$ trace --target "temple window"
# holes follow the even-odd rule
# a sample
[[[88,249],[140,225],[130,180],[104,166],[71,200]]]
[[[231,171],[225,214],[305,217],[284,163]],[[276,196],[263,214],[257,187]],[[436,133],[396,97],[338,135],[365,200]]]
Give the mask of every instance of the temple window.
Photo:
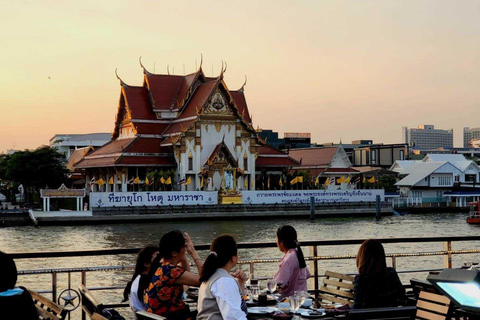
[[[191,171],[193,170],[193,157],[191,152],[190,151],[188,158],[188,170]]]
[[[244,170],[247,171],[248,171],[248,158],[246,154],[245,153],[244,160]]]

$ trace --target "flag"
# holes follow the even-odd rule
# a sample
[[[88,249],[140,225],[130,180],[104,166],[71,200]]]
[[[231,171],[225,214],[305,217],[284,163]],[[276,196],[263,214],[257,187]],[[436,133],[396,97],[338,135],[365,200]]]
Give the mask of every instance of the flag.
[[[138,184],[140,183],[140,181],[139,177],[136,177],[133,181],[133,183]]]
[[[270,176],[268,176],[267,184],[267,188],[270,189]]]
[[[204,179],[203,176],[202,176],[200,184],[200,188],[203,188],[204,183]]]
[[[96,180],[94,176],[90,181],[90,184],[95,184],[96,182]]]
[[[328,186],[330,181],[330,179],[328,176],[324,184],[324,186]]]
[[[105,184],[105,183],[102,178],[100,178],[97,183],[100,187],[101,186]]]
[[[110,184],[114,184],[114,178],[112,177],[111,176],[108,182]]]
[[[343,175],[341,178],[337,179],[337,183],[341,183],[345,182],[345,179]]]
[[[135,183],[134,182],[134,178],[132,178],[126,183],[131,184]]]
[[[331,177],[329,183],[329,185],[335,185],[336,178],[335,177]]]
[[[191,184],[191,177],[188,177],[188,178],[185,184],[187,185]]]
[[[303,176],[298,176],[297,178],[297,182],[302,183],[303,183]]]
[[[186,181],[187,180],[183,179],[181,180],[176,184],[179,185],[183,185]]]
[[[163,184],[165,184],[165,179],[162,177],[161,176],[160,182]]]
[[[366,183],[366,177],[363,177],[362,183]]]
[[[172,177],[168,177],[168,178],[165,182],[165,184],[171,184],[172,183],[171,178]]]
[[[147,176],[145,181],[146,185],[150,185],[150,182]]]
[[[351,175],[350,177],[349,175],[345,181],[345,183],[350,183],[351,179]]]
[[[282,187],[283,187],[283,184],[282,177],[280,177],[279,182],[279,186]]]
[[[368,181],[370,183],[374,183],[375,181],[375,177],[371,177]]]
[[[244,177],[244,188],[248,188],[248,181],[247,177]]]
[[[317,186],[319,185],[319,178],[317,175],[317,178],[315,180],[314,185]]]
[[[297,183],[298,181],[298,177],[296,177],[290,181],[291,186],[292,185]]]

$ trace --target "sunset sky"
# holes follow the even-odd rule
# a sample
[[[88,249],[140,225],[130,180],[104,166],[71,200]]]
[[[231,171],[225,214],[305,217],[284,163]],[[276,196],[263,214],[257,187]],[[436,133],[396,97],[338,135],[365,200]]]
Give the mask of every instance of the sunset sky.
[[[454,129],[454,144],[461,147],[463,126],[480,127],[480,1],[457,1],[332,1],[321,0],[305,1],[208,1],[103,0],[99,1],[35,1],[3,0],[0,6],[1,35],[0,58],[0,153],[10,149],[31,149],[48,143],[55,134],[112,132],[120,91],[119,82],[115,76],[115,68],[123,80],[130,85],[141,85],[143,77],[138,60],[141,55],[145,68],[154,73],[166,73],[167,64],[177,74],[193,73],[202,53],[204,58],[203,69],[207,76],[219,75],[222,59],[228,63],[225,79],[228,89],[238,89],[248,76],[245,92],[255,127],[277,130],[282,138],[284,132],[311,132],[313,142],[350,142],[357,139],[373,139],[376,144],[401,142],[401,126],[415,127],[420,124],[432,124],[441,129]]]

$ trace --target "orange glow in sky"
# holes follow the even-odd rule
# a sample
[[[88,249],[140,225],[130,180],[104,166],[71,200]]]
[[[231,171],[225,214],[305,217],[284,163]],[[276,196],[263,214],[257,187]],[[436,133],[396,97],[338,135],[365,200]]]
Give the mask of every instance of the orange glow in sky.
[[[0,66],[0,150],[34,148],[48,143],[55,134],[106,132],[112,131],[120,93],[119,83],[114,72],[117,67],[122,80],[131,85],[141,85],[143,77],[138,59],[141,55],[143,63],[150,72],[166,73],[167,64],[174,74],[193,73],[202,53],[204,58],[203,69],[207,76],[219,75],[222,59],[228,63],[225,80],[230,89],[239,89],[247,75],[248,81],[245,92],[255,127],[284,132],[311,132],[313,142],[333,142],[366,139],[387,143],[401,142],[401,126],[415,127],[419,124],[434,124],[437,128],[454,129],[455,146],[461,146],[463,126],[480,127],[480,1],[458,1],[330,1],[324,0],[298,1],[187,1],[123,0],[83,1],[29,1],[3,0],[0,12],[1,29]]]

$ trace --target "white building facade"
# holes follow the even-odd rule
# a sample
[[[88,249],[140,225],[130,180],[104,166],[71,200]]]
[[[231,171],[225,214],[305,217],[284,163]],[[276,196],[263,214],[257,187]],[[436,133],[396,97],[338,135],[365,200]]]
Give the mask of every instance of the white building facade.
[[[402,127],[402,135],[405,143],[407,143],[410,147],[414,147],[424,149],[433,149],[449,147],[453,147],[453,129],[446,130],[440,129],[435,129],[433,125],[420,125],[416,128],[412,128]]]

